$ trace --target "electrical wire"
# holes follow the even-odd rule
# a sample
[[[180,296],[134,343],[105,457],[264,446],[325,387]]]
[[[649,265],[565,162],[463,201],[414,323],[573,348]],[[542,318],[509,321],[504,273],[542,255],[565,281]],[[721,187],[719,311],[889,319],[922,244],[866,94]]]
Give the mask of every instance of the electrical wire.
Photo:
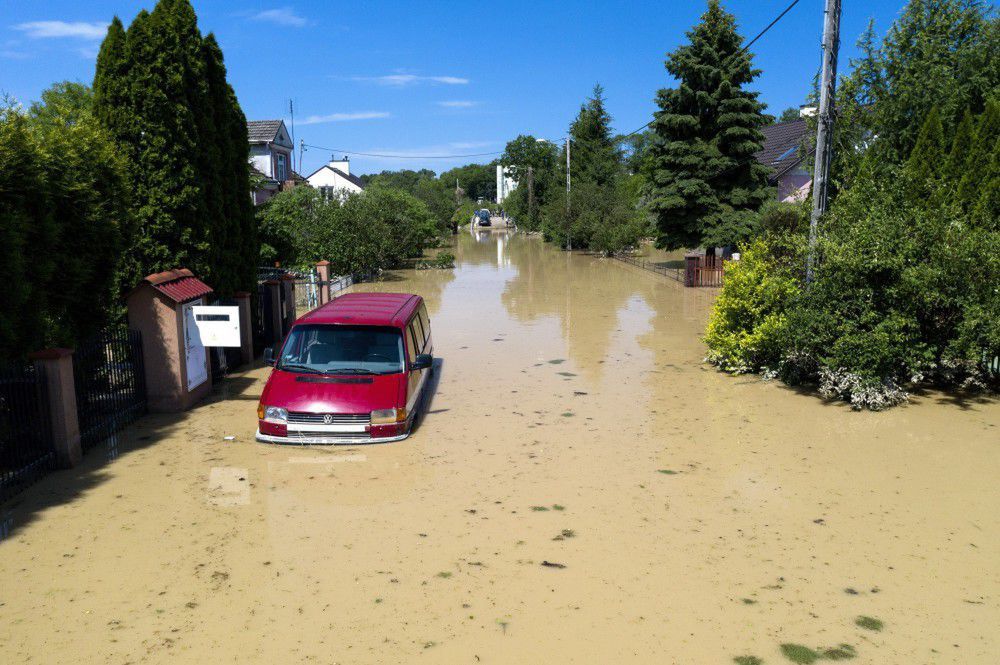
[[[456,159],[502,155],[505,151],[448,155],[411,155],[370,153],[337,148],[329,148],[302,143],[303,146],[333,153],[341,153],[347,155],[397,159]],[[783,18],[786,14],[798,4],[801,0],[793,0],[786,8],[752,39],[729,58],[734,58],[744,53]],[[655,118],[640,127],[618,138],[624,140],[646,129],[654,122]],[[558,140],[549,142],[557,144],[570,137],[564,137]]]
[[[727,60],[734,58],[744,53],[758,40],[765,34],[776,24],[793,8],[801,1],[799,0],[794,0],[758,34],[748,42],[738,51],[731,56]],[[655,118],[642,126],[621,137],[620,140],[626,139],[648,128],[655,120]]]

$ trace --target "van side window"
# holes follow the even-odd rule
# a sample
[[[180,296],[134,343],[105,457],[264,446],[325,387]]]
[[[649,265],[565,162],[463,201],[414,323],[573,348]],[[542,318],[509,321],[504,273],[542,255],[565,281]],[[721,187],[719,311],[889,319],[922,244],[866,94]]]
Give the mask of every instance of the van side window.
[[[421,348],[417,341],[417,336],[412,322],[407,328],[410,335],[410,345],[409,358],[411,362],[414,362],[418,353],[420,353]]]
[[[411,324],[414,328],[414,332],[418,341],[420,342],[419,347],[422,352],[426,336],[425,329],[422,322],[418,316],[414,316]]]
[[[418,311],[418,315],[422,323],[425,341],[429,338],[431,332],[428,314],[425,305],[422,303]]]

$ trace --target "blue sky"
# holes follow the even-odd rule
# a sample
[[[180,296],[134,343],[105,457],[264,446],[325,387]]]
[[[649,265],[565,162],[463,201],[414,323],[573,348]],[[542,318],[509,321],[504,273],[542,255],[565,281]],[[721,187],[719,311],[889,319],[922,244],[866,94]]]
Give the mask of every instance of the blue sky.
[[[604,86],[616,129],[628,132],[649,121],[656,89],[673,84],[662,65],[666,53],[677,46],[705,8],[702,1],[558,2],[451,2],[339,2],[299,0],[294,4],[195,0],[201,31],[215,31],[224,51],[230,77],[248,119],[287,118],[288,98],[296,100],[296,138],[313,145],[360,152],[417,155],[450,155],[501,151],[506,141],[521,133],[559,139],[596,81]],[[103,27],[116,13],[127,24],[141,8],[153,8],[153,0],[49,0],[42,2],[3,0],[0,16],[0,91],[28,103],[51,83],[65,79],[90,83]],[[801,103],[819,66],[823,0],[803,0],[753,47],[756,65],[764,71],[754,85],[772,112]],[[854,42],[872,16],[881,35],[903,7],[903,0],[873,0],[843,3],[841,67],[856,53]],[[736,15],[743,36],[749,40],[786,6],[790,0],[730,0],[724,5]],[[391,159],[354,155],[351,170],[360,173],[400,168],[431,168],[439,172],[463,162],[490,161],[491,157],[452,159]],[[307,149],[302,169],[306,175],[330,158],[327,150]]]

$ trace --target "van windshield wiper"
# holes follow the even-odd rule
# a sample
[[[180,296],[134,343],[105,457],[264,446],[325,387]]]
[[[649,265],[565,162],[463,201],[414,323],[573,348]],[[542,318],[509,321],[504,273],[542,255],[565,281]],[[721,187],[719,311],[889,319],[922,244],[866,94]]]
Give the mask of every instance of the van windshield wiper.
[[[303,373],[324,374],[324,372],[318,369],[309,366],[298,364],[287,364],[283,363],[278,366],[277,369],[287,371]]]
[[[338,368],[327,373],[334,374],[377,374],[370,370],[363,368]]]

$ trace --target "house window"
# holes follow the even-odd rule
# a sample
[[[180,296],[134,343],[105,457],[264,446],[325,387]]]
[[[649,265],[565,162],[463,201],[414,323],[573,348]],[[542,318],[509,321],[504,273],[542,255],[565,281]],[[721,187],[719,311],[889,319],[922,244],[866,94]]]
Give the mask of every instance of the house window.
[[[279,182],[283,182],[287,179],[286,176],[286,156],[283,154],[278,154],[277,157],[276,178]]]

